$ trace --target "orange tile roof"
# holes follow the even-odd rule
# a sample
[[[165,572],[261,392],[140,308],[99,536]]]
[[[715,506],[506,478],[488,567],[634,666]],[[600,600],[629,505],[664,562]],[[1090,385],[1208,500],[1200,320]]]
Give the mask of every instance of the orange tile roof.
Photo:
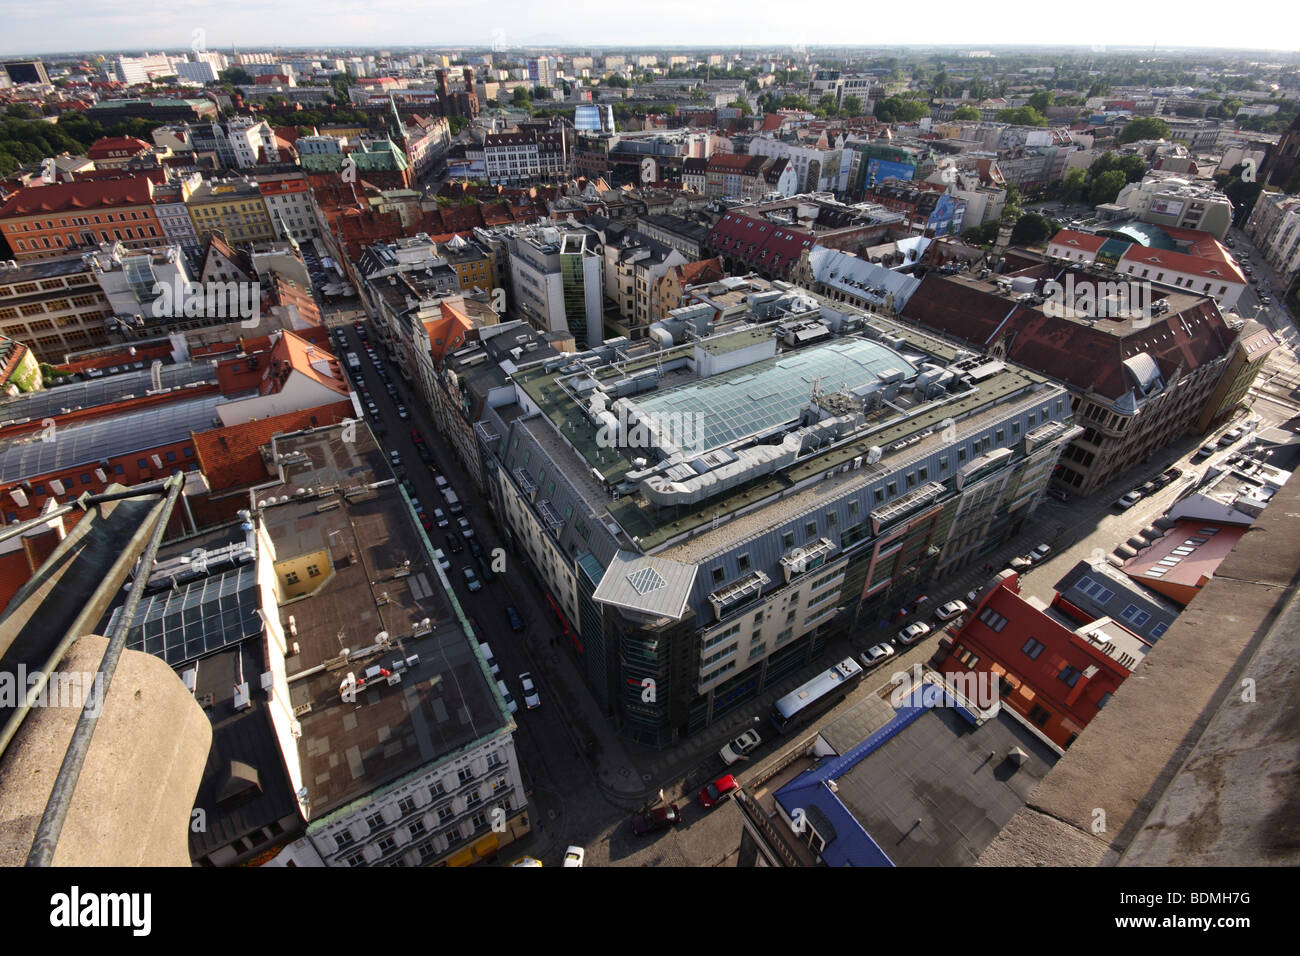
[[[138,205],[149,206],[152,202],[152,184],[146,176],[132,176],[127,178],[31,186],[17,193],[0,211],[0,218],[28,216],[57,212]]]
[[[148,152],[153,150],[151,145],[135,137],[105,137],[94,141],[87,152],[87,156],[90,160],[109,158],[115,154]]]
[[[269,477],[259,450],[278,434],[286,434],[318,426],[335,424],[352,415],[353,407],[349,400],[234,425],[191,434],[199,462],[212,490],[223,490],[251,485]]]

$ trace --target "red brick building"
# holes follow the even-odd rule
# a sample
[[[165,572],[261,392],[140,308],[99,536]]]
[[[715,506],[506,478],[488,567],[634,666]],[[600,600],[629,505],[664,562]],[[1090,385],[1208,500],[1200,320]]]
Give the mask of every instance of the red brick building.
[[[984,675],[997,686],[999,702],[1024,717],[1059,747],[1068,747],[1150,649],[1150,645],[1111,619],[1106,617],[1081,625],[1034,598],[1022,597],[1017,573],[1006,570],[998,581],[985,589],[966,621],[952,635],[952,646],[941,667],[944,674],[956,677],[973,674]]]
[[[31,186],[20,191],[0,208],[0,230],[16,261],[26,261],[57,257],[84,245],[119,241],[131,249],[151,248],[164,241],[164,233],[153,204],[153,184],[147,176]]]

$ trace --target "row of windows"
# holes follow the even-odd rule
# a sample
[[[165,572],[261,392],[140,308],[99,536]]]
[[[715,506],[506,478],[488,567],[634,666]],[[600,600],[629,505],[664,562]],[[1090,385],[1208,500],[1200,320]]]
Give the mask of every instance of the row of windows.
[[[64,237],[56,234],[52,237],[41,237],[40,242],[35,238],[31,239],[30,250],[25,239],[14,240],[15,250],[20,251],[40,251],[65,247]],[[153,237],[157,237],[158,233],[154,226],[149,225],[147,237],[144,226],[140,227],[138,231],[129,227],[124,230],[120,229],[112,229],[114,239],[129,241]],[[79,243],[74,233],[67,233],[66,238],[66,245],[71,248]],[[107,229],[100,229],[98,238],[107,239]]]
[[[109,213],[98,215],[72,218],[71,222],[72,226],[107,224],[114,222],[138,221],[142,218],[149,218],[133,210],[129,215],[124,212],[115,214]],[[16,234],[20,232],[39,232],[45,229],[62,228],[69,228],[69,219],[60,219],[56,227],[53,218],[39,222],[15,224],[11,225],[7,231],[11,234]]]

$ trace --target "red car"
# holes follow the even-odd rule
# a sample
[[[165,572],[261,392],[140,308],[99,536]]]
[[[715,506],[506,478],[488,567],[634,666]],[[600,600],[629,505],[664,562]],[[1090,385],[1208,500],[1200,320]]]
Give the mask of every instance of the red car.
[[[733,775],[728,774],[721,777],[705,787],[700,791],[699,798],[701,805],[706,809],[710,808],[726,799],[739,786]]]
[[[423,443],[423,439],[417,427],[410,429],[410,435],[413,442],[418,445]]]

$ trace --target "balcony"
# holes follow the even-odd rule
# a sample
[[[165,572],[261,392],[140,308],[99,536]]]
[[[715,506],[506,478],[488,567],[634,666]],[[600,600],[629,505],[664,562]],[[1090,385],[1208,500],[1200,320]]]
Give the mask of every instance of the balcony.
[[[763,587],[770,583],[770,579],[764,572],[756,570],[745,575],[736,581],[711,593],[709,599],[715,610],[716,617],[719,621],[732,609],[752,599],[761,595]]]

